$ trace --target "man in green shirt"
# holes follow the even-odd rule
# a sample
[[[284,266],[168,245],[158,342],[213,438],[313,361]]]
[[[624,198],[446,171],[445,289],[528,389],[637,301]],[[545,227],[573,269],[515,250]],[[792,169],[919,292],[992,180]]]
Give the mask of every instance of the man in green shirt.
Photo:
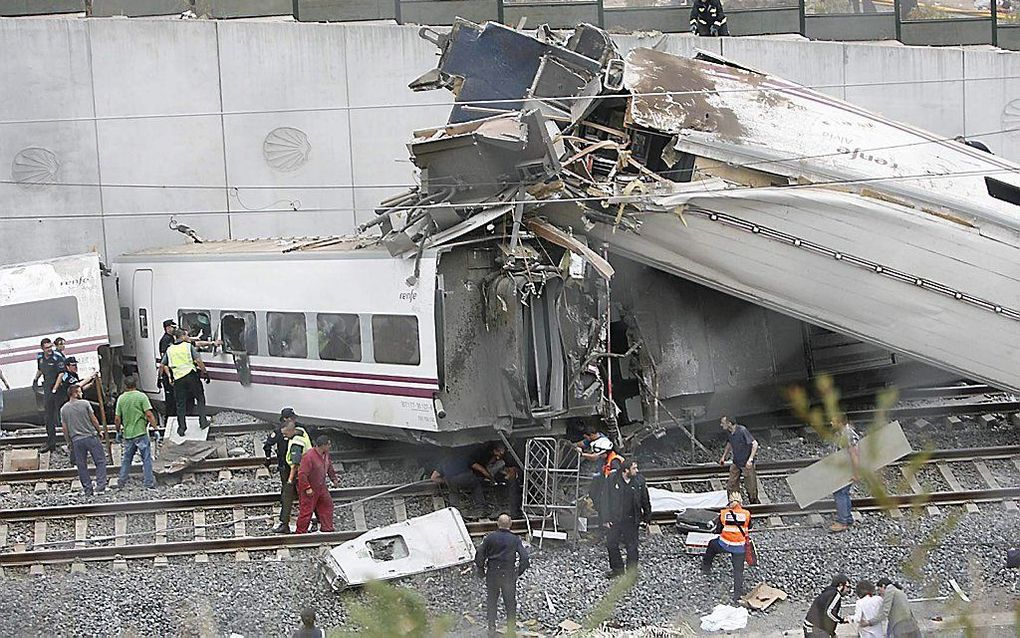
[[[155,481],[153,476],[151,442],[148,433],[148,429],[157,427],[149,397],[137,390],[137,382],[134,377],[130,376],[124,380],[126,391],[117,399],[115,415],[115,424],[119,438],[123,437],[124,446],[118,482],[118,489],[124,488],[128,480],[130,467],[136,451],[141,455],[143,469],[143,486],[149,489],[155,489]]]

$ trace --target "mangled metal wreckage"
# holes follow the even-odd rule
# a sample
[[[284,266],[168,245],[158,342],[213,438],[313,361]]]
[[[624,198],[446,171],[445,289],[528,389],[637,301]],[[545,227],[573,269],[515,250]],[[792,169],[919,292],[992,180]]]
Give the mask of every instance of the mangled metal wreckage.
[[[478,25],[460,19],[447,34],[421,30],[440,49],[439,65],[409,85],[416,90],[449,89],[456,98],[447,124],[414,132],[408,149],[420,173],[420,186],[384,202],[370,226],[381,226],[381,241],[394,255],[419,256],[428,248],[454,245],[496,246],[504,277],[462,283],[480,288],[475,310],[485,314],[490,348],[475,349],[477,334],[446,346],[446,373],[484,376],[494,369],[519,383],[493,383],[492,388],[527,388],[533,412],[519,417],[599,411],[613,419],[621,406],[630,421],[669,423],[679,406],[697,417],[776,405],[776,386],[821,372],[850,373],[846,385],[876,383],[868,371],[883,370],[877,381],[922,382],[963,377],[1020,391],[1020,291],[1018,165],[967,146],[881,117],[837,99],[703,52],[689,59],[642,47],[622,56],[604,31],[582,24],[566,39],[544,27],[531,35],[494,23]],[[597,371],[610,352],[623,361],[608,380]],[[501,396],[506,405],[527,413],[528,396]],[[500,323],[525,326],[524,331],[491,332]],[[461,274],[472,272],[469,251]]]

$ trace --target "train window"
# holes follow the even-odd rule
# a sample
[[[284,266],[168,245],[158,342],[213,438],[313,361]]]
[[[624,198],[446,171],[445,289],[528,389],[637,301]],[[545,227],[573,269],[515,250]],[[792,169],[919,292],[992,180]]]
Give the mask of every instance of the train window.
[[[242,351],[252,355],[258,355],[258,345],[255,313],[250,311],[222,311],[220,315],[220,332],[224,350],[237,352]]]
[[[269,355],[279,357],[307,358],[307,338],[305,322],[305,317],[303,313],[267,312]]]
[[[385,363],[409,365],[416,365],[420,363],[419,337],[417,317],[401,315],[372,315],[372,336],[375,359],[376,363]]]
[[[0,306],[0,341],[51,335],[55,333],[68,333],[80,330],[80,319],[78,309],[78,300],[72,296],[62,297]]]
[[[355,314],[335,314],[319,313],[317,319],[319,358],[323,360],[344,361],[361,361],[362,351],[359,316]]]
[[[178,326],[182,329],[194,340],[210,341],[214,338],[210,316],[210,312],[206,310],[178,310]],[[198,349],[202,351],[208,351],[212,348],[207,347]]]

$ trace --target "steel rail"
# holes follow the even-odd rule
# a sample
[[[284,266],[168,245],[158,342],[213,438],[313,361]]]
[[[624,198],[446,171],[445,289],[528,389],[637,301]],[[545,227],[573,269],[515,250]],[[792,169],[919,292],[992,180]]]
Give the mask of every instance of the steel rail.
[[[948,402],[917,405],[904,405],[892,407],[884,411],[884,418],[889,419],[982,414],[987,413],[1016,412],[1020,411],[1020,400],[998,400],[966,401],[961,397],[945,397]],[[751,415],[739,420],[750,428],[754,429],[811,427],[792,415],[787,410]],[[846,409],[845,414],[850,420],[865,423],[870,422],[883,413],[876,409]]]
[[[232,470],[251,470],[268,464],[264,457],[244,456],[227,458],[204,459],[187,466],[175,474],[210,472],[227,469]],[[72,480],[78,477],[76,467],[39,470],[0,472],[0,483],[16,483],[63,480]],[[349,451],[342,450],[331,453],[331,458],[334,462],[347,463],[360,463],[372,461],[391,461],[407,458],[406,454],[387,453],[373,454],[365,450],[355,450]],[[130,474],[142,474],[141,464],[132,464]]]
[[[228,436],[241,436],[247,434],[254,434],[262,432],[267,432],[273,428],[272,424],[260,421],[256,422],[252,422],[223,425],[211,424],[210,433]],[[28,434],[13,434],[0,439],[0,446],[26,447],[35,446],[40,446],[47,443],[47,435],[44,428],[32,428],[32,432]],[[157,429],[161,434],[165,433],[164,426]],[[175,423],[170,424],[175,427]]]
[[[0,567],[9,567],[76,562],[111,560],[121,558],[153,558],[158,556],[187,555],[244,551],[269,551],[280,549],[310,548],[333,545],[350,540],[364,533],[363,531],[346,530],[335,532],[300,534],[256,536],[140,544],[119,546],[84,547],[0,553]],[[496,529],[496,523],[488,521],[466,523],[469,534],[476,537]],[[522,533],[529,531],[526,522],[522,519],[513,522],[512,531]],[[542,518],[531,518],[531,524],[541,523]]]
[[[280,501],[280,492],[179,498],[163,500],[131,501],[122,501],[28,508],[0,509],[0,523],[124,514],[139,514],[169,511],[187,511],[241,507],[270,506]],[[331,489],[330,494],[336,501],[346,502],[364,499],[384,493],[384,499],[399,496],[432,496],[440,493],[440,487],[433,483],[419,483],[405,485],[393,484]]]

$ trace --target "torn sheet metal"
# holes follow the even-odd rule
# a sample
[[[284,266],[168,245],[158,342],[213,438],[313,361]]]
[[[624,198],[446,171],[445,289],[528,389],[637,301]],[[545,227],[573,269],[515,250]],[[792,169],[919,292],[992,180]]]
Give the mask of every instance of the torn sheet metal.
[[[825,498],[831,498],[833,492],[851,483],[853,471],[848,451],[844,449],[834,453],[787,477],[787,481],[799,506],[803,508]],[[869,433],[861,439],[858,447],[860,474],[873,473],[909,454],[913,451],[898,421],[893,421]]]
[[[323,558],[322,569],[326,578],[334,590],[361,585],[374,580],[387,580],[441,569],[466,563],[473,559],[475,550],[464,521],[456,508],[449,507],[426,515],[371,530],[330,550]]]
[[[533,218],[526,221],[527,227],[539,237],[558,245],[582,256],[606,279],[611,279],[615,271],[609,262],[593,251],[585,244],[554,226],[537,218]]]
[[[220,455],[221,450],[224,446],[222,442],[198,440],[184,440],[176,443],[170,440],[164,439],[157,458],[153,461],[153,469],[155,473],[168,475],[185,471],[189,467],[205,459],[216,458]]]

